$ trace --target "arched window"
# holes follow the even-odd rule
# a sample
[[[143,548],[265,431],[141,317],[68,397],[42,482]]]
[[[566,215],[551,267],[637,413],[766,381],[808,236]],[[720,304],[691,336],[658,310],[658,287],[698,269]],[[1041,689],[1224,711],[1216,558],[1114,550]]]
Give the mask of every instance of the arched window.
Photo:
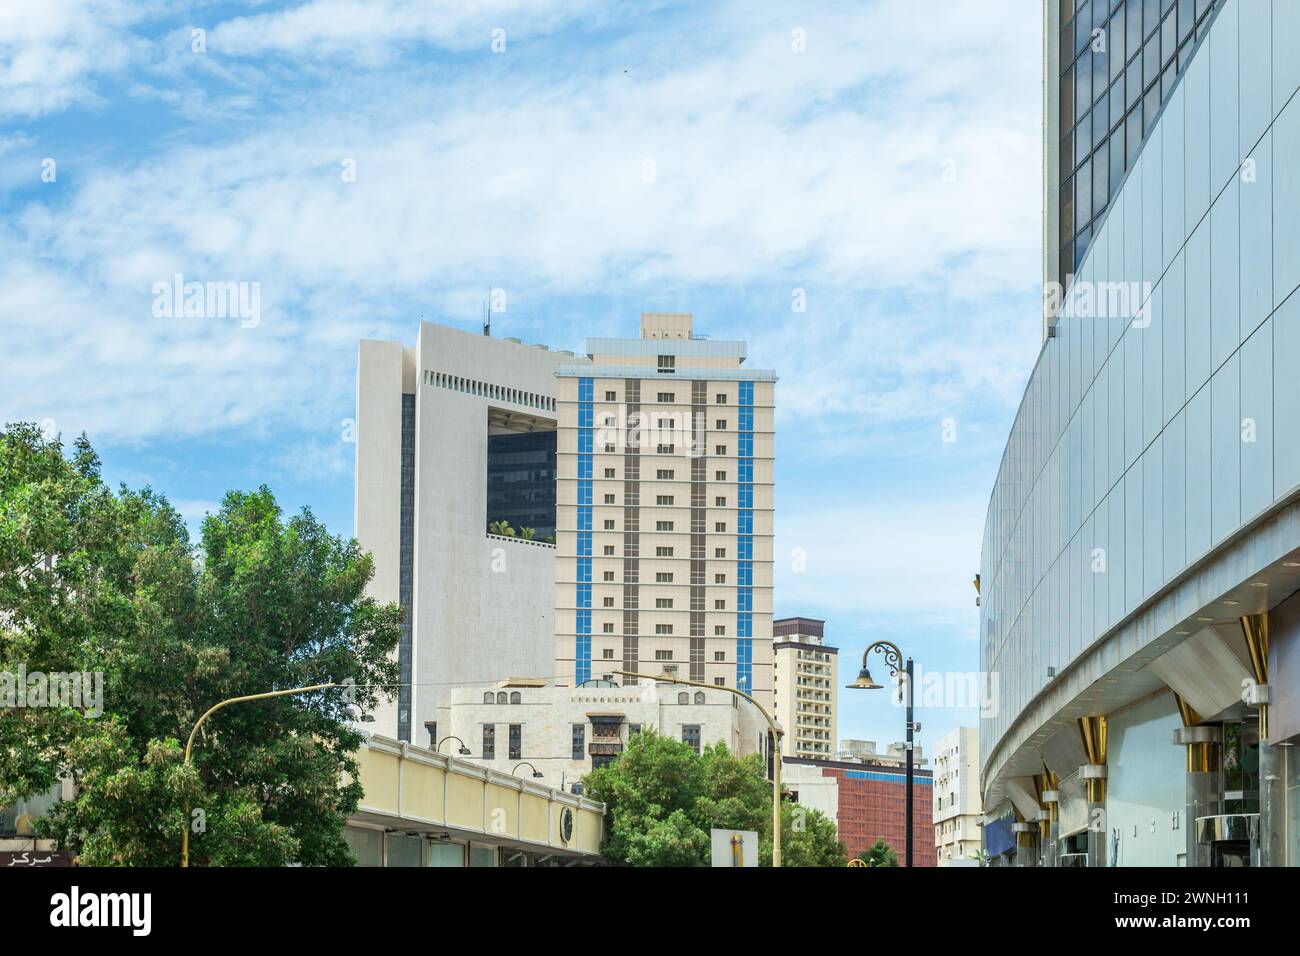
[[[484,693],[483,698],[483,704],[492,704],[494,700],[494,697],[493,693],[489,691]]]
[[[502,691],[498,693],[496,702],[499,704],[506,704],[508,701],[508,696],[506,692]]]
[[[704,704],[706,701],[705,695],[703,691],[697,691],[694,696],[694,704]]]
[[[510,694],[510,704],[521,704],[522,701],[520,692],[517,691]]]
[[[678,704],[681,705],[689,704],[689,696],[690,696],[688,692],[680,692],[678,695]]]

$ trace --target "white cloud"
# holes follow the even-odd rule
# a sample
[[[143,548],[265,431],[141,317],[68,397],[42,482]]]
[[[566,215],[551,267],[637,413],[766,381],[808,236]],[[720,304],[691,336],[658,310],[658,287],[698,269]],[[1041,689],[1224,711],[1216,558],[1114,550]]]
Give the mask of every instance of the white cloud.
[[[0,269],[0,321],[14,331],[15,371],[0,383],[0,406],[16,414],[56,417],[116,438],[190,435],[234,428],[264,434],[284,425],[324,431],[351,402],[355,342],[361,335],[413,338],[415,313],[449,302],[464,310],[489,283],[506,287],[513,305],[604,294],[649,299],[666,286],[739,288],[788,278],[815,300],[841,296],[858,304],[884,291],[936,312],[910,329],[885,312],[846,314],[815,329],[787,311],[717,320],[750,337],[796,388],[783,393],[795,418],[864,410],[881,420],[929,414],[979,395],[1014,404],[1023,363],[1005,362],[991,302],[1035,274],[1039,230],[1037,180],[1038,39],[1032,19],[952,4],[937,18],[899,1],[790,11],[738,5],[623,39],[558,73],[536,52],[514,48],[511,73],[494,73],[496,61],[466,65],[457,80],[427,80],[402,57],[406,41],[455,45],[471,14],[442,21],[419,5],[393,2],[381,7],[323,1],[215,25],[208,48],[318,59],[339,36],[376,46],[371,70],[349,65],[295,110],[267,109],[253,125],[228,124],[226,138],[164,148],[124,164],[83,172],[66,206],[33,200],[14,211],[3,237],[12,255]],[[151,286],[178,273],[195,280],[260,282],[263,320],[255,330],[222,320],[157,320],[150,314]],[[472,16],[516,16],[535,31],[556,28],[559,8],[504,2]],[[386,95],[361,109],[336,95],[357,76]],[[612,333],[577,315],[559,334]],[[795,26],[807,31],[808,53],[790,51]],[[356,160],[357,182],[340,179],[344,159]],[[965,299],[946,292],[956,279],[973,289]]]

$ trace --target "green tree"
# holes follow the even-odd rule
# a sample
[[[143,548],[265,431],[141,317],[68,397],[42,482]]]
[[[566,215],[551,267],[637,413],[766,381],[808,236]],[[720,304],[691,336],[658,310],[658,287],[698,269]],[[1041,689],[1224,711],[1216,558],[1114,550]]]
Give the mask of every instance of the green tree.
[[[872,846],[858,854],[858,859],[873,867],[899,867],[899,860],[897,854],[883,838],[878,838]]]
[[[363,739],[349,724],[355,707],[368,712],[398,675],[392,655],[400,633],[400,612],[364,596],[373,566],[355,543],[333,536],[306,510],[286,520],[269,490],[230,494],[203,525],[200,544],[193,549],[180,516],[153,491],[108,490],[100,480],[99,462],[83,436],[67,459],[59,442],[45,440],[33,426],[15,425],[0,434],[0,670],[103,672],[104,710],[96,719],[71,708],[22,708],[0,720],[0,803],[47,789],[63,773],[77,785],[74,799],[59,803],[41,827],[87,865],[173,865],[178,862],[186,801],[192,809],[191,865],[350,864],[342,826],[361,796],[353,755]],[[183,743],[199,715],[220,699],[326,681],[353,684],[351,688],[235,705],[210,718],[196,740],[193,764],[182,766]]]
[[[690,745],[645,730],[631,737],[625,752],[612,765],[592,771],[584,779],[585,794],[607,804],[607,832],[603,853],[609,862],[637,866],[710,866],[710,828],[753,830],[760,833],[760,863],[771,864],[772,789],[761,756],[736,757],[721,743],[707,747],[698,756]],[[793,866],[843,866],[845,855],[836,838],[834,823],[815,810],[787,804],[782,807],[783,864]]]

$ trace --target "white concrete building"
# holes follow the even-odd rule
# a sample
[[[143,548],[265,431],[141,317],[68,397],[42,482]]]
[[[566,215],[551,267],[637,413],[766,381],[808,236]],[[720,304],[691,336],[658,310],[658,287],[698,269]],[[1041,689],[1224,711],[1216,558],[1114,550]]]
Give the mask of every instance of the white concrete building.
[[[979,784],[978,740],[979,732],[976,727],[961,727],[941,737],[935,745],[933,773],[933,806],[932,810],[938,866],[946,866],[952,862],[968,860],[981,849],[981,832],[979,824],[982,812]]]
[[[687,742],[698,749],[720,742],[737,754],[756,753],[762,738],[757,711],[730,693],[652,682],[625,688],[597,675],[579,687],[560,686],[538,679],[510,678],[492,687],[463,687],[452,690],[447,705],[440,710],[441,751],[481,763],[494,770],[542,781],[549,786],[568,789],[592,769],[610,763],[622,753],[631,735],[646,729]]]
[[[837,649],[824,641],[824,621],[810,618],[794,617],[773,621],[774,715],[785,732],[782,741],[782,753],[786,756],[829,759],[834,755],[837,736]]]
[[[772,603],[774,372],[741,368],[747,352],[744,342],[708,340],[693,334],[690,314],[644,313],[640,339],[591,339],[587,345],[590,361],[558,367],[557,548],[555,587],[555,658],[560,680],[577,685],[609,669],[659,674],[667,670],[685,678],[750,690],[766,707],[772,696]]]
[[[554,526],[554,502],[555,370],[581,368],[585,360],[572,354],[422,323],[413,349],[396,342],[363,341],[359,349],[356,435],[356,536],[376,564],[370,594],[384,602],[397,602],[408,612],[399,654],[404,687],[395,701],[375,714],[374,732],[417,743],[436,743],[436,711],[454,685],[495,682],[504,673],[554,675],[554,615],[555,547],[543,539]],[[489,535],[488,525],[499,519],[539,529],[534,540]]]
[[[907,749],[904,742],[889,743],[883,751],[877,750],[877,742],[869,740],[846,739],[841,741],[835,759],[841,761],[874,764],[885,766],[905,766]],[[923,766],[928,762],[923,756],[923,748],[918,742],[913,749],[913,764],[918,768]]]

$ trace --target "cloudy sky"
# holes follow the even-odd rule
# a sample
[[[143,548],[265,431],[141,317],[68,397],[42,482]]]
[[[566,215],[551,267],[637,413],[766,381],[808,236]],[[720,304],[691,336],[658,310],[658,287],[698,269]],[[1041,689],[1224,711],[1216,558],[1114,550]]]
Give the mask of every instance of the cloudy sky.
[[[342,439],[353,409],[356,344],[364,336],[413,341],[419,318],[476,330],[489,287],[505,291],[493,332],[582,352],[586,336],[635,336],[641,310],[694,311],[699,332],[750,341],[750,364],[778,370],[777,614],[823,617],[849,676],[869,639],[892,638],[930,671],[978,669],[973,578],[988,495],[1015,407],[1039,347],[1041,12],[1036,0],[853,0],[844,3],[359,0],[4,0],[0,15],[0,421],[35,420],[68,436],[85,430],[104,458],[108,479],[158,488],[194,522],[228,490],[268,483],[288,508],[310,507],[340,533],[352,534],[352,446]],[[159,315],[157,284],[185,281],[258,283],[258,321]],[[902,738],[902,715],[881,695],[845,695],[839,734],[886,741]],[[972,710],[922,709],[923,741],[976,717]]]

